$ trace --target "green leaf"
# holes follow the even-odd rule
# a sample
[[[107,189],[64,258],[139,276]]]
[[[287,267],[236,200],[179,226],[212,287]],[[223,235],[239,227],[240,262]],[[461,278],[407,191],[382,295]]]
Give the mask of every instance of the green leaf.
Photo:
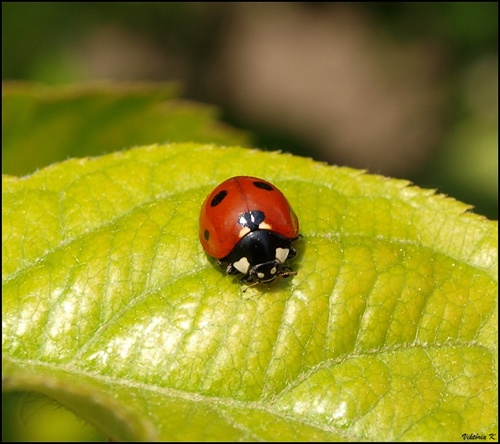
[[[133,146],[161,142],[199,142],[242,145],[248,143],[249,137],[243,132],[224,125],[216,120],[218,112],[214,107],[176,99],[178,88],[171,84],[134,83],[130,84],[98,83],[62,86],[47,86],[33,83],[5,82],[2,89],[2,136],[3,172],[17,175],[31,173],[36,169],[67,158],[101,154]]]
[[[23,178],[3,177],[3,365],[4,389],[35,390],[61,402],[115,440],[306,440],[462,440],[462,433],[497,433],[497,223],[466,211],[469,206],[400,181],[367,174],[357,170],[328,166],[298,157],[239,148],[187,143],[144,147],[94,158],[68,160]],[[252,287],[243,293],[236,277],[226,276],[204,252],[198,241],[198,213],[204,197],[222,180],[238,174],[261,176],[279,186],[299,216],[302,238],[296,244],[298,255],[290,264],[299,274],[269,286]]]

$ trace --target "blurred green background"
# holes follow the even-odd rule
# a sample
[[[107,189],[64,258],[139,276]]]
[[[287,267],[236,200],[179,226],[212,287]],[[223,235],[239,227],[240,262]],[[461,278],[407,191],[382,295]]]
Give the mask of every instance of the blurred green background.
[[[226,122],[253,133],[254,145],[264,149],[288,151],[322,161],[364,169],[374,173],[409,179],[421,187],[432,188],[475,206],[475,212],[497,220],[498,208],[498,10],[497,2],[423,3],[158,3],[143,2],[100,3],[12,3],[2,3],[2,80],[26,80],[54,84],[85,82],[105,79],[119,82],[138,81],[175,81],[183,88],[183,98],[218,105]],[[106,440],[69,413],[40,398],[22,394],[6,394],[3,402],[3,440]]]

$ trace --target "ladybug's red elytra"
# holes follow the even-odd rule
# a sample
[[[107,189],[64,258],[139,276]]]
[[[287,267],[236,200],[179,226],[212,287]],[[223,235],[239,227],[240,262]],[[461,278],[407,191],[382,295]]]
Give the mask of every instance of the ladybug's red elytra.
[[[199,239],[205,251],[211,256],[217,259],[218,264],[226,269],[227,274],[244,274],[239,283],[244,282],[250,285],[272,282],[279,276],[286,277],[296,274],[292,269],[284,265],[287,260],[296,256],[296,251],[290,244],[299,238],[299,225],[298,218],[285,197],[274,185],[262,179],[248,176],[238,176],[226,180],[215,188],[207,197],[202,205],[200,214]]]

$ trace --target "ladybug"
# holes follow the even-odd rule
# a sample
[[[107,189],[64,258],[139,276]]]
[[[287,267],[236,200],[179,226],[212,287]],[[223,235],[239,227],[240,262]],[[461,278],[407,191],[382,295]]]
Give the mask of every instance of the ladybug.
[[[292,269],[284,265],[287,260],[296,256],[296,251],[290,244],[299,238],[299,225],[298,218],[285,197],[274,185],[262,179],[248,176],[238,176],[226,180],[215,188],[206,198],[201,208],[199,224],[199,239],[205,251],[211,256],[217,259],[218,264],[230,275],[241,273],[240,284],[244,282],[251,286],[261,283],[273,282],[278,276],[287,277],[297,274]]]

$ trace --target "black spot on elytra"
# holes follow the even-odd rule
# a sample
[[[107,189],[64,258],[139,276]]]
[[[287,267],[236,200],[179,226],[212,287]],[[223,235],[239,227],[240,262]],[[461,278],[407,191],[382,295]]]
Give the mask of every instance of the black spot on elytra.
[[[262,211],[254,210],[256,211],[251,211],[240,215],[238,222],[242,227],[246,227],[250,229],[250,231],[254,231],[258,229],[260,224],[265,220],[265,215]]]
[[[273,191],[274,189],[273,187],[266,183],[262,182],[254,181],[253,184],[256,188],[262,189],[268,191]]]
[[[204,231],[204,237],[206,241],[208,241],[210,237],[210,234],[208,230],[206,228]]]
[[[228,192],[227,190],[222,190],[213,197],[210,203],[210,207],[214,207],[220,204],[225,197],[227,196]]]

